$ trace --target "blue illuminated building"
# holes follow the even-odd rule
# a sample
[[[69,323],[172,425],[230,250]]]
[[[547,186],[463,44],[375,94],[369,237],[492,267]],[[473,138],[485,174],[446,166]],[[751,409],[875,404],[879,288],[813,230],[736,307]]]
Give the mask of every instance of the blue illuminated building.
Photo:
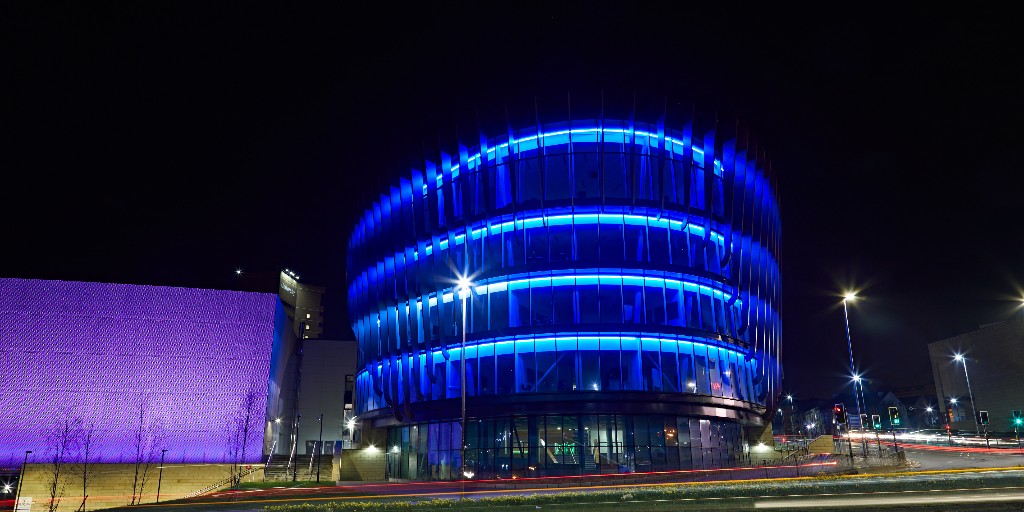
[[[457,478],[460,466],[462,370],[467,381],[466,468],[476,479],[652,471],[733,466],[747,461],[747,434],[763,426],[777,400],[781,336],[779,255],[780,221],[774,186],[760,155],[733,137],[717,136],[713,129],[696,134],[691,121],[674,129],[660,124],[601,119],[536,125],[454,147],[417,166],[383,193],[356,225],[348,245],[349,312],[360,349],[356,413],[364,425],[387,429],[388,477],[428,480]],[[460,275],[472,284],[460,289]],[[467,349],[460,350],[464,328]]]

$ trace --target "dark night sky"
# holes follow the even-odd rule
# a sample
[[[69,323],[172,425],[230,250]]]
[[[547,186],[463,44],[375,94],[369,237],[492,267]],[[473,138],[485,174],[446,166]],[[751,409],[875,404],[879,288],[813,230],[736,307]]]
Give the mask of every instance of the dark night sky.
[[[425,145],[449,136],[469,112],[502,112],[505,105],[557,104],[568,94],[648,101],[696,101],[745,120],[765,143],[779,176],[783,213],[784,353],[787,387],[802,396],[826,396],[845,385],[846,350],[837,292],[854,284],[865,298],[851,311],[857,356],[878,387],[927,383],[931,378],[925,344],[1010,315],[1024,279],[1022,172],[1018,139],[1023,115],[1021,34],[1011,15],[977,6],[943,13],[862,6],[848,12],[712,9],[678,3],[628,5],[566,2],[422,5],[384,4],[379,11],[357,10],[345,3],[328,10],[255,9],[248,4],[132,3],[56,8],[7,3],[0,7],[4,60],[0,103],[3,234],[1,276],[274,291],[232,273],[239,266],[251,277],[287,266],[329,287],[328,337],[351,337],[344,312],[343,253],[347,232],[365,196]]]

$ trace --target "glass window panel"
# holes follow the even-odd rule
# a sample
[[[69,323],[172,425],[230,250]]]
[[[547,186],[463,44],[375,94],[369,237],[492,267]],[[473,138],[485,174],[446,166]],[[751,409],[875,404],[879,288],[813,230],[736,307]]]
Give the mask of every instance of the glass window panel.
[[[512,352],[513,343],[509,342],[503,342],[496,345],[496,384],[497,394],[501,395],[515,393],[515,356]]]
[[[596,340],[592,343],[581,339],[580,344],[579,358],[580,380],[584,391],[595,391],[600,390],[600,352],[598,348]]]
[[[721,297],[715,296],[713,299],[713,307],[717,332],[729,335],[732,332],[727,329],[725,319],[724,308],[724,304]]]
[[[680,286],[682,285],[677,281],[672,282],[666,282],[666,312],[668,325],[679,326],[685,326],[682,304]]]
[[[495,392],[495,357],[494,355],[495,349],[494,345],[488,344],[478,346],[479,370],[479,395],[493,395]]]
[[[540,175],[539,162],[536,157],[527,157],[519,160],[513,164],[516,168],[519,185],[518,191],[519,197],[517,202],[522,206],[531,206],[535,203],[538,203],[541,198],[541,179]]]
[[[537,354],[537,366],[538,378],[537,391],[543,393],[555,392],[558,388],[558,375],[556,363],[557,357],[553,340],[536,340]]]
[[[651,324],[662,325],[666,325],[666,308],[664,290],[664,281],[659,279],[655,280],[647,279],[647,285],[644,289],[645,294],[644,299],[644,308],[646,319],[646,323]]]
[[[623,309],[622,304],[623,300],[620,279],[601,279],[600,290],[599,288],[600,321],[603,323],[622,323],[623,319],[622,313]]]
[[[625,262],[624,255],[624,249],[623,228],[621,225],[609,224],[600,224],[599,229],[599,257],[602,264],[620,264]],[[585,249],[580,248],[581,251]]]
[[[489,319],[488,316],[488,294],[477,294],[473,293],[467,300],[467,306],[471,308],[471,327],[469,332],[482,332],[488,330]]]
[[[693,328],[697,328],[701,327],[700,316],[699,299],[697,291],[685,286],[684,291],[684,309],[686,317],[686,326]]]
[[[466,354],[466,380],[467,396],[476,396],[479,384],[478,380],[479,376],[477,353],[477,347],[467,347]]]
[[[461,398],[461,370],[460,361],[453,358],[448,363],[447,373],[448,377],[447,384],[447,391],[446,398]]]
[[[624,278],[624,283],[622,287],[622,296],[623,304],[622,317],[624,323],[645,323],[644,300],[644,288],[642,285],[626,284]],[[642,284],[642,277],[640,281]]]
[[[579,145],[576,145],[572,154],[573,172],[573,176],[575,183],[575,189],[576,197],[582,199],[600,199],[600,193],[599,168],[598,155],[596,152],[579,150]]]
[[[631,224],[626,224],[624,227],[625,260],[629,262],[644,262],[648,261],[647,248],[645,237],[646,226]]]
[[[679,385],[677,343],[673,341],[666,341],[661,342],[662,385],[662,389],[667,392],[680,392]]]
[[[716,176],[713,181],[713,210],[715,214],[720,216],[723,215],[724,209],[724,204],[723,181],[721,177]]]
[[[531,298],[531,306],[530,310],[531,320],[531,325],[537,326],[550,325],[552,322],[552,289],[549,279],[533,281],[530,288]]]
[[[620,349],[620,344],[618,339],[604,338],[600,341],[601,348],[600,354],[601,390],[622,390],[621,380]]]
[[[626,173],[628,155],[621,154],[621,146],[607,143],[604,155],[604,193],[606,198],[625,198],[629,197]]]
[[[570,286],[552,286],[552,303],[553,315],[552,324],[574,324],[579,322],[575,317],[574,298],[574,287]]]
[[[502,237],[500,233],[495,233],[482,237],[483,249],[484,256],[483,261],[483,269],[496,269],[502,267]]]
[[[708,347],[707,351],[708,357],[707,363],[711,384],[711,393],[715,396],[722,396],[723,390],[721,375],[722,370],[721,366],[721,362],[718,349],[714,347]]]
[[[548,253],[548,235],[547,228],[543,225],[525,229],[527,246],[526,251],[526,259],[527,263],[540,263],[547,262],[549,258]]]
[[[702,292],[700,295],[701,319],[701,328],[707,331],[715,332],[714,314],[712,304],[712,299],[708,293]]]
[[[436,378],[431,389],[431,398],[434,400],[438,400],[446,398],[446,383],[447,385],[446,373],[447,365],[444,359],[438,356],[434,360],[434,373]]]
[[[577,284],[576,291],[576,301],[577,307],[576,312],[579,316],[580,323],[597,323],[601,321],[598,284],[591,285]]]
[[[662,227],[648,227],[649,249],[649,258],[652,263],[666,264],[670,263],[670,254],[671,250],[669,240],[669,229]]]
[[[566,225],[557,225],[555,226],[550,226],[548,231],[550,239],[550,261],[554,262],[559,261],[568,261],[572,259],[572,226]]]
[[[655,176],[650,157],[648,153],[650,148],[645,142],[644,145],[636,148],[637,151],[633,158],[634,172],[638,186],[637,195],[637,199],[648,200],[653,200],[656,198],[655,189]],[[643,154],[639,153],[643,150]]]
[[[721,268],[718,251],[717,252],[718,247],[714,237],[713,237],[706,247],[706,253],[708,269],[710,271],[717,274],[721,274]]]
[[[647,343],[644,343],[644,350],[641,351],[641,358],[643,377],[643,386],[646,391],[662,391],[662,377],[660,361],[660,352],[656,350],[646,350]],[[654,345],[658,344],[657,340],[653,340]]]
[[[574,226],[575,232],[575,236],[574,259],[579,262],[597,262],[599,258],[600,233],[598,224],[577,224]]]
[[[673,264],[689,266],[691,263],[689,256],[688,243],[689,237],[686,231],[673,231],[669,233],[671,248],[671,260]]]
[[[574,391],[578,389],[579,385],[577,380],[576,367],[577,363],[576,358],[576,346],[575,342],[569,343],[559,340],[557,349],[558,361],[558,391]]]
[[[505,245],[504,264],[505,268],[523,264],[525,260],[525,230],[520,227],[518,228],[510,228],[502,233]]]
[[[534,392],[536,385],[538,375],[533,341],[515,341],[516,359],[517,392]]]
[[[509,283],[509,327],[517,327],[530,325],[530,291],[528,282],[514,283]]]
[[[506,289],[492,291],[487,294],[488,300],[490,328],[491,330],[508,328],[509,323],[508,290]]]
[[[544,171],[545,175],[545,192],[547,200],[556,200],[567,199],[570,195],[571,191],[569,177],[569,156],[565,154],[549,155],[544,157],[545,165]]]
[[[690,200],[691,207],[703,210],[705,201],[704,184],[704,170],[698,167],[694,167],[693,170],[693,183],[692,181]]]
[[[692,268],[703,270],[707,270],[707,267],[705,257],[705,252],[703,249],[703,238],[692,234],[689,237],[690,242],[689,247],[692,260],[690,264]]]
[[[694,344],[693,347],[695,366],[696,378],[696,392],[700,394],[711,395],[711,379],[708,366],[707,351],[703,345]]]
[[[628,390],[643,390],[643,385],[641,367],[639,356],[639,341],[635,338],[622,338],[621,362],[623,389]]]

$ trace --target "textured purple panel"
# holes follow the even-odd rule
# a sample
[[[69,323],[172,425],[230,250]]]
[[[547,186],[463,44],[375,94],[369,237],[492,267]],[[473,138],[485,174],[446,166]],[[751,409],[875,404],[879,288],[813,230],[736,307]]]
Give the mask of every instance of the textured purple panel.
[[[40,462],[52,448],[47,436],[66,419],[95,427],[90,459],[99,462],[133,462],[136,456],[141,413],[143,455],[159,457],[159,449],[166,448],[168,462],[218,462],[234,458],[229,454],[245,445],[245,459],[260,460],[276,302],[275,294],[115,284],[11,279],[0,280],[0,466],[20,465],[25,450],[34,450],[33,460]],[[239,421],[251,410],[248,442],[240,442]],[[72,457],[80,456],[83,446],[72,447]]]

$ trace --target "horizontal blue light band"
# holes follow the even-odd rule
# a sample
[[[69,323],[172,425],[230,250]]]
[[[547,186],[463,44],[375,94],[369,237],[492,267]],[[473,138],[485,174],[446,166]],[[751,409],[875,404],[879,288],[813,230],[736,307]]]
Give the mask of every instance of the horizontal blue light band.
[[[622,144],[633,143],[657,148],[659,139],[657,134],[644,131],[632,131],[625,129],[591,127],[547,132],[499,144],[486,151],[487,161],[508,156],[510,146],[517,153],[534,150],[540,146],[553,147],[575,143],[599,143],[598,133],[603,132],[603,142]],[[684,155],[686,145],[681,140],[671,137],[666,137],[666,150],[679,155]],[[468,167],[472,169],[478,166],[482,160],[482,153],[479,152],[467,158]],[[460,163],[450,167],[451,179],[459,177]],[[700,156],[699,164],[703,166],[704,150],[690,147],[694,154]],[[714,163],[714,174],[722,176],[721,161],[716,159]],[[436,188],[443,187],[443,174],[436,177]],[[427,194],[428,188],[424,183],[422,192]]]
[[[697,338],[671,338],[652,334],[630,335],[586,334],[578,335],[561,335],[555,334],[478,340],[466,343],[466,350],[470,357],[476,357],[479,352],[493,348],[496,355],[519,353],[540,353],[560,351],[623,351],[623,342],[635,345],[636,349],[642,351],[660,351],[661,343],[670,343],[678,345],[688,345],[722,350],[739,358],[746,358],[746,353],[736,350],[734,346],[716,343],[706,338],[696,341]],[[450,359],[461,360],[461,347],[458,343],[447,346]],[[434,357],[442,357],[442,350],[438,348],[431,351]],[[418,356],[425,362],[426,353]],[[384,365],[380,362],[376,362],[378,369]],[[358,373],[366,373],[369,371],[365,368]],[[626,350],[633,349],[627,346]]]
[[[508,290],[525,289],[535,285],[553,287],[591,285],[609,285],[620,286],[624,285],[657,287],[674,286],[718,297],[725,301],[732,299],[733,294],[708,285],[682,279],[668,278],[660,276],[634,275],[615,273],[585,272],[578,274],[552,275],[525,278],[507,279],[496,278],[488,279],[486,283],[472,286],[474,295],[480,296]],[[454,299],[455,285],[438,292],[441,296],[443,303],[451,303]],[[437,307],[437,296],[428,297],[428,307]],[[468,290],[459,290],[460,299],[468,298],[470,294]],[[417,299],[413,303],[422,308],[422,300]],[[735,302],[737,308],[742,305],[742,300],[737,298]],[[410,312],[412,306],[406,305],[406,315]]]
[[[520,219],[487,225],[488,221],[482,222],[483,226],[470,230],[470,240],[477,240],[482,237],[500,234],[506,231],[529,229],[546,226],[573,225],[635,225],[652,227],[687,233],[702,237],[705,235],[705,228],[697,224],[677,219],[670,215],[643,215],[616,213],[571,213],[567,214],[558,214],[536,215]],[[725,251],[725,235],[713,229],[710,236],[719,248],[720,255]],[[401,261],[406,254],[412,252],[414,262],[419,260],[419,250],[411,247],[394,255],[394,261]],[[438,246],[444,251],[450,247],[449,237],[439,238]],[[457,246],[463,244],[466,238],[465,234],[452,236]],[[433,242],[425,246],[425,252],[428,256],[433,254]],[[351,281],[357,282],[358,278]]]
[[[538,149],[538,139],[543,147],[555,147],[571,143],[598,143],[599,139],[609,143],[627,144],[631,142],[635,144],[657,147],[660,139],[657,134],[645,131],[616,128],[589,127],[552,131],[512,140],[511,145],[513,154]],[[467,158],[467,167],[474,168],[482,162],[482,154],[486,155],[487,161],[508,156],[510,145],[507,141],[489,148],[485,153],[477,152]],[[677,138],[665,136],[665,149],[673,154],[684,155],[687,144]],[[442,188],[445,172],[453,179],[458,176],[461,164],[455,164],[446,171],[443,167],[439,167],[435,181],[437,189]],[[704,167],[704,151],[698,147],[693,147],[691,141],[690,148],[694,155],[693,159],[699,166]],[[723,176],[722,162],[716,158],[713,163],[713,173],[718,176]],[[363,219],[356,225],[356,231],[361,232],[363,223],[370,219]],[[428,193],[428,187],[425,182],[422,186],[422,194]]]

